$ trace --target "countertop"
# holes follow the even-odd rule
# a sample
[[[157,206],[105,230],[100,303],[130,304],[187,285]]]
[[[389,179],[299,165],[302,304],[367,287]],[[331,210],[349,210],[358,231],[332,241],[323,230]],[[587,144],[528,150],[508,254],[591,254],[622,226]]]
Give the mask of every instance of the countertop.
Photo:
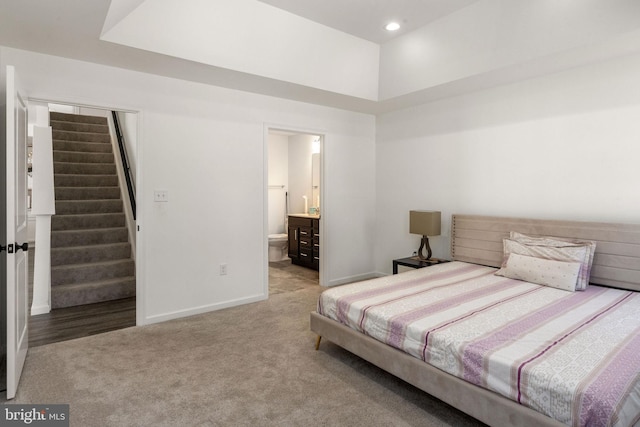
[[[289,214],[289,216],[305,218],[320,219],[320,215],[318,214],[309,214],[300,213],[296,214]]]

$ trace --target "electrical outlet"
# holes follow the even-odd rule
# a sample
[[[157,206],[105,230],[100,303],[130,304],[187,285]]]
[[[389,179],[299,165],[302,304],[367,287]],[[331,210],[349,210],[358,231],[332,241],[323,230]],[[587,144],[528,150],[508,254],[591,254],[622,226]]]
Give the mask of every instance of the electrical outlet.
[[[225,263],[221,263],[219,267],[219,275],[227,275],[227,264]]]
[[[168,190],[154,190],[154,202],[168,202]]]

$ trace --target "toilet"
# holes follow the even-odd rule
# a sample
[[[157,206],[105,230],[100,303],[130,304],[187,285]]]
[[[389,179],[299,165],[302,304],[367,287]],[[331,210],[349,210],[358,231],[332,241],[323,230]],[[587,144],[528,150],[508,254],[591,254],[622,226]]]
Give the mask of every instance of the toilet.
[[[269,262],[275,262],[282,261],[288,259],[288,236],[285,232],[281,234],[268,234],[268,258]]]
[[[286,232],[288,228],[287,202],[288,194],[284,185],[269,185],[268,209],[268,258],[269,262],[275,262],[288,260],[288,235]]]

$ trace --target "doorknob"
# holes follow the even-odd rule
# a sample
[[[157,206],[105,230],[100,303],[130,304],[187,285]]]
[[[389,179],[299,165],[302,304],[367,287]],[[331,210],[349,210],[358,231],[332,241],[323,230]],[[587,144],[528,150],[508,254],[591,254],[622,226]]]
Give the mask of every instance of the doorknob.
[[[15,246],[15,252],[16,252],[21,249],[26,252],[28,249],[28,242],[26,242],[21,245],[19,245],[16,241]],[[14,253],[14,244],[9,244],[7,249],[10,254]]]
[[[7,247],[7,246],[0,245],[0,253],[8,248]]]

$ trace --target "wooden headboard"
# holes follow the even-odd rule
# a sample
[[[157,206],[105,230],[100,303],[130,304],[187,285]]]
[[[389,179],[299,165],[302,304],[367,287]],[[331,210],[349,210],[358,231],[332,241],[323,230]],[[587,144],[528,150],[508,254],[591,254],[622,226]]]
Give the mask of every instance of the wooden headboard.
[[[468,262],[497,267],[502,264],[503,240],[509,236],[511,230],[534,236],[548,236],[583,239],[596,241],[596,251],[591,272],[591,283],[638,291],[640,291],[640,224],[621,224],[552,220],[544,220],[453,214],[452,218],[451,243],[451,255],[453,260]]]

